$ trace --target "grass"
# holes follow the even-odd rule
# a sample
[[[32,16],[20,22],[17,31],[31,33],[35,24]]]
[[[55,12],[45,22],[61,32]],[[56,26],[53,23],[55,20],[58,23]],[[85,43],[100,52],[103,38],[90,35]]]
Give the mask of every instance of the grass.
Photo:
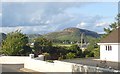
[[[64,46],[62,47],[66,46],[64,47],[69,47],[73,44],[61,44],[57,43],[55,44],[54,42],[53,46]]]

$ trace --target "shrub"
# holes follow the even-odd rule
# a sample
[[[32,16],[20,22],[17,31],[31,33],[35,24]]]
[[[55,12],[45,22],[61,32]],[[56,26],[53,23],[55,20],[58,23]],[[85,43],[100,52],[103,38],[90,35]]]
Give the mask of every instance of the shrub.
[[[66,58],[69,59],[71,59],[75,57],[75,53],[72,53],[70,52],[66,54]]]

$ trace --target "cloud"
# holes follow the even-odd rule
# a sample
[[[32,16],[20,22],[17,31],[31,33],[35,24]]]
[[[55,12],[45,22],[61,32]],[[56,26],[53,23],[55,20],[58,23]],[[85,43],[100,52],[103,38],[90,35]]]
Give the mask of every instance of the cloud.
[[[4,3],[2,4],[3,12],[3,19],[2,17],[3,21],[4,27],[13,26],[27,26],[42,25],[46,25],[51,23],[49,22],[49,23],[46,21],[53,19],[55,19],[54,21],[52,20],[54,22],[51,22],[52,23],[56,22],[54,23],[58,22],[57,18],[58,19],[61,21],[62,19],[63,21],[65,20],[66,22],[66,19],[63,18],[66,18],[67,14],[65,17],[65,10],[69,9],[67,8],[76,7],[80,7],[88,3],[56,3],[58,2],[54,3],[56,2],[46,3],[48,2],[44,3],[22,3],[18,2],[20,3]],[[60,17],[60,19],[58,18],[56,17]]]
[[[97,15],[95,16],[86,16],[82,15],[84,16],[79,17],[81,16],[76,17],[76,21],[78,18],[79,20],[76,26],[76,27],[81,28],[85,28],[90,29],[88,28],[92,29],[90,28],[95,27],[96,25],[96,23],[97,25],[99,21],[100,22],[102,18],[103,20],[103,17]],[[87,18],[87,19],[86,20],[86,18]],[[92,26],[92,27],[91,27],[91,26]]]
[[[22,33],[28,34],[32,34],[36,33],[39,34],[37,33],[41,34],[45,34],[49,32],[52,32],[56,30],[56,28],[52,26],[18,26],[14,27],[0,27],[0,32],[6,33],[13,32],[17,30],[21,30]]]
[[[77,23],[77,25],[76,25],[77,28],[86,29],[88,30],[94,31],[101,34],[101,33],[104,33],[104,30],[103,29],[104,27],[108,27],[110,23],[110,22],[107,22],[107,21],[106,22],[102,20],[104,20],[104,17],[101,17],[101,16],[93,16],[93,17],[85,16],[86,18],[84,18],[82,17],[82,19]],[[87,18],[87,19],[86,18]]]
[[[76,25],[77,28],[86,28],[86,23],[85,22],[81,22],[81,23]]]
[[[98,27],[102,26],[107,26],[104,22],[100,22],[105,18],[102,16],[98,15],[94,15],[90,16],[89,14],[87,15],[83,13],[85,12],[80,9],[86,5],[88,5],[92,3],[72,2],[66,2],[68,3],[63,2],[59,3],[55,2],[30,2],[26,3],[18,2],[7,2],[2,4],[2,24],[4,24],[0,27],[3,27],[3,32],[8,32],[13,31],[17,29],[21,29],[23,33],[39,33],[41,34],[56,31],[61,30],[65,28],[72,27],[82,28],[94,31],[101,32],[101,27],[99,30]],[[107,25],[107,22],[106,23]]]
[[[0,18],[2,15],[2,13],[0,13]]]
[[[0,0],[3,2],[119,2],[119,0],[90,0],[92,1],[88,0]]]
[[[2,26],[2,13],[0,13],[0,26]]]
[[[105,22],[100,22],[96,24],[96,27],[104,27],[109,25],[109,23]]]

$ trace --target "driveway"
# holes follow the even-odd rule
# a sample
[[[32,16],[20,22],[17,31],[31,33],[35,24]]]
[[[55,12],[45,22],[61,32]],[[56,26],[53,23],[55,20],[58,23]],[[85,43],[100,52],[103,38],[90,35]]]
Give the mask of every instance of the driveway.
[[[34,72],[36,71],[32,72],[29,72],[29,70],[26,72],[19,69],[24,68],[24,65],[22,64],[2,64],[2,74],[45,74],[40,72]]]

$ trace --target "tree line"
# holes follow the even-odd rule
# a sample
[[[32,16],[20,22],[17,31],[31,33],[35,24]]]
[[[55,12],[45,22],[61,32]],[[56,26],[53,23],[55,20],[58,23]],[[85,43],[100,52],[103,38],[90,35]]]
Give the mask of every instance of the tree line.
[[[89,54],[90,53],[85,52],[87,51],[82,52],[82,51],[78,45],[74,44],[73,45],[69,47],[57,46],[53,46],[52,40],[51,42],[49,39],[48,39],[41,37],[35,38],[34,41],[34,45],[32,48],[31,45],[29,43],[29,39],[26,35],[26,34],[21,33],[21,31],[17,30],[17,31],[9,33],[7,35],[6,39],[2,42],[2,46],[1,51],[0,53],[5,55],[16,56],[27,56],[32,53],[36,55],[34,56],[37,56],[41,54],[46,55],[47,55],[47,59],[60,59],[58,60],[64,59],[79,58],[85,57],[85,56]],[[91,56],[95,56],[93,55],[88,55]]]

